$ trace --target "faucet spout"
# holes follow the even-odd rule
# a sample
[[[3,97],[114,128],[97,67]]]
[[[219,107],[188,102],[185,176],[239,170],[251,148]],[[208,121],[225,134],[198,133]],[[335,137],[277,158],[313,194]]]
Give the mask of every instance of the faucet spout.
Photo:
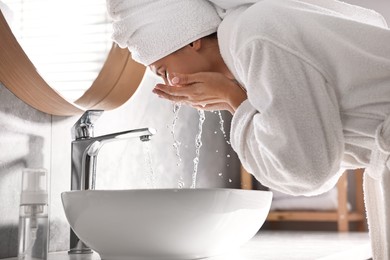
[[[150,140],[150,137],[156,133],[156,130],[152,128],[141,128],[106,135],[90,138],[86,140],[77,140],[72,143],[73,147],[80,143],[80,147],[84,148],[83,154],[81,158],[80,181],[80,190],[95,189],[96,163],[97,156],[100,150],[106,143],[116,141],[127,139],[136,138],[140,138],[140,140],[144,142]]]
[[[140,138],[141,141],[149,141],[151,136],[155,134],[156,134],[156,130],[152,128],[139,128],[141,129],[136,129],[105,135],[96,137],[89,139],[90,141],[95,142],[89,146],[94,151],[97,147],[92,147],[94,143],[95,143],[99,144],[98,149],[100,149],[105,143],[117,140],[134,138],[136,137]]]

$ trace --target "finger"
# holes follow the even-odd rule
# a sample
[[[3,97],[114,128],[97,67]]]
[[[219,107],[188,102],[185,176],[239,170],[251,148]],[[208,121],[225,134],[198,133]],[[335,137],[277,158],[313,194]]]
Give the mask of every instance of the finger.
[[[173,96],[188,96],[193,95],[194,91],[193,87],[187,86],[169,86],[162,84],[157,84],[154,89],[154,90],[158,90]]]
[[[187,101],[187,97],[183,96],[173,96],[166,93],[162,91],[154,89],[153,92],[154,93],[160,97],[161,98],[176,102],[182,102]]]
[[[197,105],[191,105],[191,107],[201,110],[206,110],[207,106]]]
[[[220,110],[221,108],[222,107],[211,105],[204,105],[206,106],[200,105],[191,105],[191,107],[192,107],[199,110],[210,111]]]
[[[187,85],[197,83],[204,82],[202,73],[187,74],[173,73],[170,76],[169,82],[173,85]]]
[[[221,102],[222,103],[213,103],[204,105],[200,104],[191,104],[191,106],[195,108],[204,110],[208,111],[223,110],[229,110],[229,105]]]

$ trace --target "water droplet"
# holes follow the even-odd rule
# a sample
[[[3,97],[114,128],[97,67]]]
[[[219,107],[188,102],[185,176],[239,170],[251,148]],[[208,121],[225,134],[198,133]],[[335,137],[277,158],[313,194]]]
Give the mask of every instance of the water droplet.
[[[221,173],[219,173],[218,176],[222,177],[223,174]]]
[[[215,131],[214,134],[217,134],[217,131]]]
[[[227,164],[227,167],[229,167],[229,164]]]
[[[180,189],[184,188],[184,184],[185,185],[182,175],[181,177],[180,175],[178,183],[178,188]]]
[[[230,184],[232,181],[230,178],[229,180]]]
[[[216,153],[218,153],[218,150],[216,150]]]
[[[227,154],[227,157],[230,158],[230,154]]]

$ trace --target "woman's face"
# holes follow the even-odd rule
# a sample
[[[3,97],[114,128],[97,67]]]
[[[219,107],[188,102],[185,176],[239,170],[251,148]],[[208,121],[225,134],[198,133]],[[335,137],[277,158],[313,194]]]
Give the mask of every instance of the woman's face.
[[[200,50],[200,43],[195,42],[190,45],[186,45],[186,46],[171,54],[149,65],[150,69],[156,74],[161,77],[162,77],[166,85],[169,85],[169,77],[174,73],[192,74],[193,73],[200,72],[211,71],[211,64],[208,58]]]

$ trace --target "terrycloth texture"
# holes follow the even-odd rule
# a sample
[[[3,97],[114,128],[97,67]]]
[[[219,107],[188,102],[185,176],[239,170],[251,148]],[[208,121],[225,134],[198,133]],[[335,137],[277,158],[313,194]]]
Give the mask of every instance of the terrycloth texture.
[[[128,48],[134,60],[145,65],[149,65],[154,62],[168,55],[190,43],[200,38],[216,32],[221,20],[212,4],[205,0],[107,0],[107,6],[108,12],[113,20],[113,33],[112,38],[122,48]]]
[[[347,7],[345,13],[300,1],[276,0],[265,0],[245,9],[238,9],[225,17],[218,30],[220,50],[225,62],[238,81],[248,89],[248,100],[242,103],[234,115],[232,129],[232,144],[240,156],[247,170],[255,174],[262,183],[282,192],[299,195],[312,195],[324,192],[326,188],[321,184],[331,182],[325,186],[329,189],[336,183],[340,165],[344,168],[366,167],[369,163],[371,151],[374,145],[376,127],[386,118],[386,114],[390,109],[390,44],[390,31],[386,29],[381,17],[370,11],[339,2],[314,0],[318,3],[332,3]],[[364,22],[357,22],[358,17]],[[369,14],[373,19],[369,20]]]
[[[231,11],[242,6],[248,5],[246,6],[248,6],[263,0],[209,0],[215,7],[217,11],[217,12],[222,19]]]
[[[243,5],[253,4],[264,0],[210,0],[208,1],[212,3],[216,6],[220,8],[228,10],[230,9],[234,9]]]
[[[383,18],[375,12],[341,2],[329,0],[265,0],[246,8],[240,8],[230,12],[224,19],[218,30],[220,50],[225,62],[235,77],[248,90],[248,100],[242,103],[233,116],[231,131],[231,142],[245,168],[263,184],[273,189],[294,195],[313,195],[323,193],[335,185],[343,170],[370,166],[371,151],[377,151],[376,130],[390,112],[390,32]],[[389,259],[389,186],[389,171],[384,159],[381,163],[384,172],[377,173],[377,167],[371,171],[370,176],[378,174],[380,179],[375,181],[366,175],[365,194],[374,258],[382,260]]]
[[[373,251],[374,259],[390,259],[390,114],[385,120],[377,129],[375,137],[376,148],[374,148],[371,154],[371,161],[370,165],[367,169],[364,178],[364,186],[365,202],[367,210],[369,228],[371,237],[371,243]]]

